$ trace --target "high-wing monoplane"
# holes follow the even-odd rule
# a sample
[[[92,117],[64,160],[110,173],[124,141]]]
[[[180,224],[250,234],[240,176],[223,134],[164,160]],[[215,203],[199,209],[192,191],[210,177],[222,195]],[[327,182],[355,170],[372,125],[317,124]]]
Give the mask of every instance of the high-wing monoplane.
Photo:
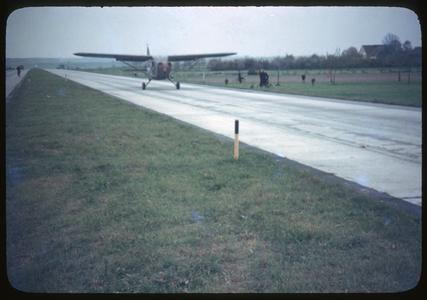
[[[153,80],[163,80],[167,79],[175,85],[177,89],[180,89],[180,83],[174,81],[171,73],[172,69],[172,63],[180,61],[191,61],[195,64],[200,59],[206,58],[221,57],[237,54],[229,52],[223,53],[193,54],[187,55],[170,55],[163,59],[153,57],[151,54],[147,45],[147,55],[134,55],[114,54],[92,53],[82,52],[74,53],[74,55],[86,57],[111,58],[121,62],[138,71],[144,72],[148,78],[148,82],[142,82],[142,89],[145,90],[148,84]]]

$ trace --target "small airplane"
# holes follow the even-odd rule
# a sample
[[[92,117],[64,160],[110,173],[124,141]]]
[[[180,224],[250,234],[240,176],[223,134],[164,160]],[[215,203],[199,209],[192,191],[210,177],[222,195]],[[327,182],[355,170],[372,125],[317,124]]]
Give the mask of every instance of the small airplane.
[[[82,52],[74,53],[75,56],[106,58],[113,58],[125,64],[138,71],[144,72],[148,78],[148,82],[142,82],[142,89],[145,90],[151,80],[162,80],[167,79],[175,85],[176,89],[180,89],[180,82],[174,82],[173,77],[171,73],[172,69],[172,62],[183,61],[193,61],[192,67],[199,59],[205,58],[220,57],[234,55],[237,53],[232,52],[222,53],[196,54],[188,55],[171,55],[166,57],[168,58],[161,60],[157,60],[151,55],[147,44],[147,55],[134,55],[112,54],[92,53]],[[132,63],[144,63],[144,68],[139,68]]]

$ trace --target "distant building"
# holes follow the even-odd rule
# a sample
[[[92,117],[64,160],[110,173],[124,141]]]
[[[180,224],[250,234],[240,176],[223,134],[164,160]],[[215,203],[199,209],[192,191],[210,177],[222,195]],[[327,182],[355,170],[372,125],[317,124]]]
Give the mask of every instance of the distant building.
[[[377,59],[378,54],[384,49],[384,45],[362,45],[362,46],[359,52],[362,56],[363,58],[370,59]]]

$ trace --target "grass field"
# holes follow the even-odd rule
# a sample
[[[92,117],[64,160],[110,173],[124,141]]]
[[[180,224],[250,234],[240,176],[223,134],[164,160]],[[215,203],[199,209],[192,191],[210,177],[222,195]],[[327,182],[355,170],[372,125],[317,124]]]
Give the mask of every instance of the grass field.
[[[6,217],[8,278],[15,288],[25,291],[50,292],[355,292],[395,292],[409,290],[417,285],[421,271],[421,222],[418,218],[379,202],[372,196],[354,191],[338,183],[334,184],[287,161],[248,147],[242,147],[239,161],[232,160],[232,141],[130,104],[39,70],[31,70],[6,108]]]
[[[277,82],[277,71],[269,71],[271,87],[261,89],[265,91],[281,93],[334,98],[338,99],[359,101],[421,107],[422,103],[421,72],[416,69],[412,71],[409,85],[407,79],[407,73],[401,72],[401,82],[397,82],[397,70],[366,69],[356,69],[352,70],[340,70],[336,72],[336,84],[330,84],[327,70],[296,70],[280,71],[279,86],[276,86]],[[259,76],[255,75],[248,75],[244,72],[242,72],[246,80],[240,85],[237,80],[237,71],[211,72],[206,72],[203,78],[203,72],[195,71],[181,71],[174,74],[175,80],[185,83],[191,83],[204,84],[225,87],[224,82],[226,78],[230,81],[226,87],[244,89],[250,89],[261,90],[258,86],[259,82]],[[91,71],[115,75],[126,76],[135,76],[135,72],[122,68],[109,68],[105,69],[95,69]],[[301,74],[307,73],[306,83],[301,82]],[[311,77],[316,79],[314,86],[311,84]],[[141,72],[137,76],[144,76]]]

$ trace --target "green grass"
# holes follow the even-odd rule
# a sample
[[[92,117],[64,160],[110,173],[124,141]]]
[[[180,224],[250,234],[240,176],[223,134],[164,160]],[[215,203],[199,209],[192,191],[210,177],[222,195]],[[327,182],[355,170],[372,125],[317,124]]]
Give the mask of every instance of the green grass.
[[[389,82],[376,82],[374,83],[340,83],[333,85],[326,83],[318,83],[313,86],[311,83],[283,83],[279,86],[274,85],[268,88],[264,88],[261,90],[272,92],[311,96],[348,100],[409,106],[420,107],[422,102],[421,83],[410,83],[412,84]],[[250,84],[242,84],[232,83],[228,87],[237,88],[250,89]]]
[[[290,163],[249,147],[242,147],[239,161],[232,160],[232,141],[220,137],[55,76],[41,70],[31,70],[6,109],[6,188],[7,256],[8,278],[14,287],[22,291],[55,292],[393,292],[408,290],[417,285],[421,270],[421,220],[337,183],[332,183]]]

